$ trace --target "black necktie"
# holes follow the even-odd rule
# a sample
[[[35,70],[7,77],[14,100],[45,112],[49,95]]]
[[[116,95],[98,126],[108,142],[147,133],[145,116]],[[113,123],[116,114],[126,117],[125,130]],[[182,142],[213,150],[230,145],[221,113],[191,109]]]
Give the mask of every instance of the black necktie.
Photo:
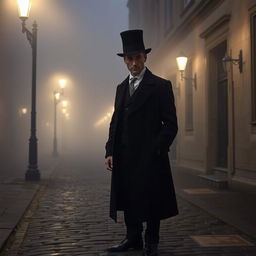
[[[135,77],[133,77],[130,82],[129,87],[130,96],[132,96],[135,91],[135,88],[134,83],[136,82],[137,78]]]

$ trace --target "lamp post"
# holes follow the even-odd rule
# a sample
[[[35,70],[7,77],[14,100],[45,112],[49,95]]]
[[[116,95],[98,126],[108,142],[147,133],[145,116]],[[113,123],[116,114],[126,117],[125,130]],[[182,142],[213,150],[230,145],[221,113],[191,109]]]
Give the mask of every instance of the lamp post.
[[[59,155],[58,150],[57,133],[57,108],[58,104],[60,101],[60,97],[64,95],[64,90],[66,85],[66,81],[65,79],[61,79],[60,78],[59,83],[60,90],[58,90],[54,91],[53,96],[54,94],[54,126],[53,143],[53,149],[52,156],[54,157],[58,157]]]
[[[22,32],[25,33],[28,40],[32,48],[32,92],[31,115],[31,133],[29,141],[29,161],[28,168],[25,175],[25,179],[35,181],[40,180],[40,172],[37,165],[37,148],[36,125],[36,71],[37,49],[37,26],[36,22],[33,23],[32,32],[27,29],[25,23],[29,16],[29,12],[31,7],[31,0],[17,0],[18,7],[19,11],[19,16],[22,22]]]
[[[53,157],[58,157],[59,153],[58,155],[57,144],[57,107],[60,97],[60,93],[56,92],[54,92],[54,127],[53,144],[53,151],[52,153]]]
[[[67,100],[63,100],[62,103],[62,113],[63,115],[61,117],[62,128],[61,135],[62,153],[65,154],[66,154],[66,147],[67,143],[66,142],[66,122],[69,118],[69,112],[68,114],[70,104]]]

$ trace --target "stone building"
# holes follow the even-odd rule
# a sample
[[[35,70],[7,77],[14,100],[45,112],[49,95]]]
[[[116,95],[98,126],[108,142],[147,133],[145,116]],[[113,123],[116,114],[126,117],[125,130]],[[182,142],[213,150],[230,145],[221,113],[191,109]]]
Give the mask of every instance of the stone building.
[[[256,191],[256,54],[256,0],[128,0],[129,16],[129,25],[130,29],[140,28],[144,30],[146,47],[153,47],[147,64],[155,73],[172,81],[176,102],[179,126],[179,131],[176,141],[172,147],[172,159],[175,159],[178,166],[196,170],[201,175],[208,179],[227,181],[229,186],[243,189]],[[181,54],[185,54],[188,58],[183,80],[176,64],[176,58]],[[231,57],[235,61],[222,62],[225,56]],[[239,56],[242,57],[242,65],[238,65]]]

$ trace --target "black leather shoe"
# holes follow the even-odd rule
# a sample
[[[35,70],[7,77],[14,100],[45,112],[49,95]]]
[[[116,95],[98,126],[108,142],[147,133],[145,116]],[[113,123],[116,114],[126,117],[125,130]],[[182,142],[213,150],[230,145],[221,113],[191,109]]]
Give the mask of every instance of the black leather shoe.
[[[142,239],[140,240],[132,241],[125,238],[126,239],[122,240],[120,244],[107,248],[108,253],[109,252],[122,252],[127,251],[131,249],[132,250],[142,250],[143,248],[143,243]]]
[[[144,250],[144,256],[157,256],[158,254],[158,245],[157,243],[155,244],[146,244]]]

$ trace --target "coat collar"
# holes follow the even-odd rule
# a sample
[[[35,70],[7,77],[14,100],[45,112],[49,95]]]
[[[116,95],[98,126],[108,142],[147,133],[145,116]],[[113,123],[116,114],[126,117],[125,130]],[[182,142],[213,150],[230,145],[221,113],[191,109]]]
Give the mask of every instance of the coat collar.
[[[153,90],[155,86],[154,80],[154,76],[151,72],[151,71],[146,68],[146,70],[143,78],[137,90],[138,90],[134,99],[133,100],[133,104],[131,105],[129,113],[131,113],[138,109],[139,107],[143,105],[143,104],[151,94],[154,90]],[[117,109],[119,109],[124,98],[125,92],[126,87],[129,85],[129,76],[120,84],[117,97]]]

